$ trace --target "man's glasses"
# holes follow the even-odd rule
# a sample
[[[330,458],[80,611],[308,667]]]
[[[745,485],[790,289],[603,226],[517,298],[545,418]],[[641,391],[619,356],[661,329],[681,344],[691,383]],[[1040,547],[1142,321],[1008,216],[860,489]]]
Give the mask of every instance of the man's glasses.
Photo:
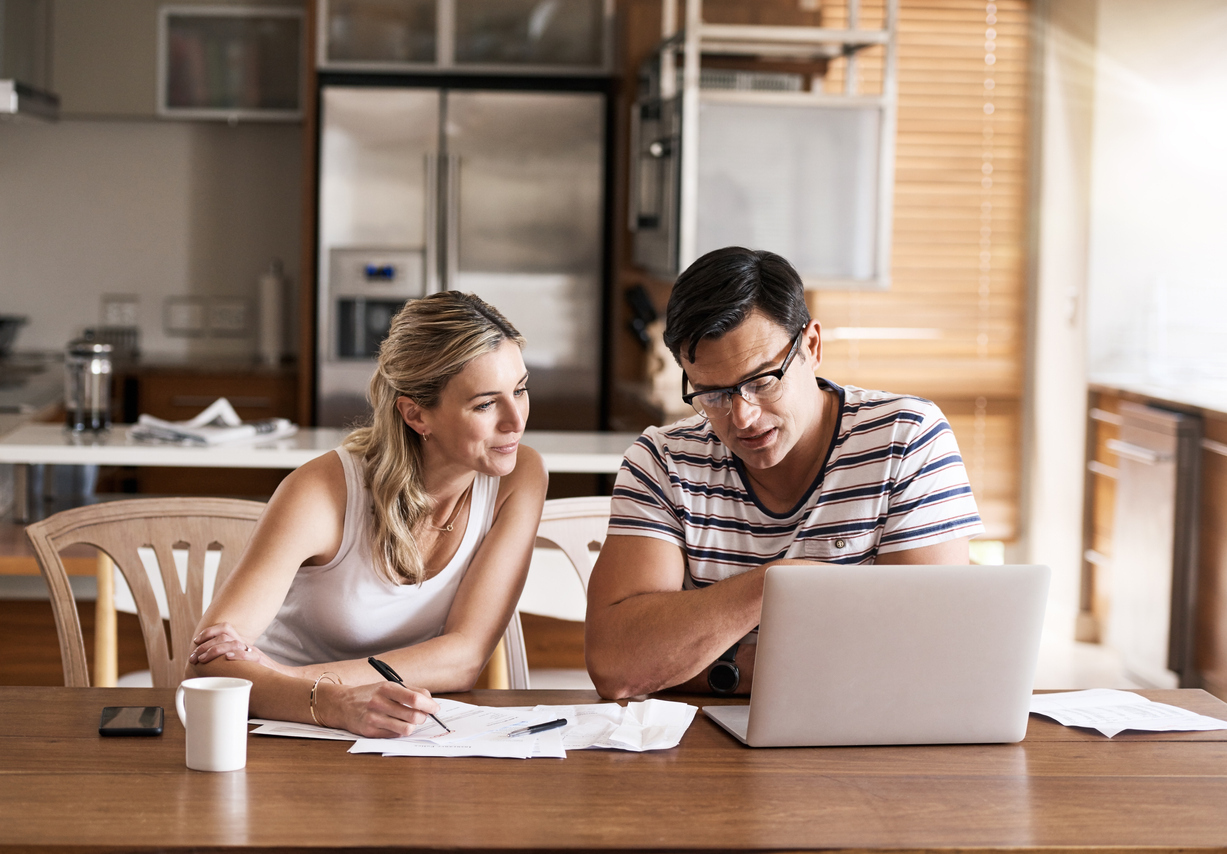
[[[750,405],[756,406],[777,401],[783,392],[782,379],[796,355],[805,330],[804,326],[794,338],[789,351],[782,364],[778,369],[753,376],[732,387],[712,389],[682,394],[682,400],[692,406],[698,414],[710,417],[727,415],[731,409],[733,396],[738,395]],[[683,392],[689,380],[683,371]]]

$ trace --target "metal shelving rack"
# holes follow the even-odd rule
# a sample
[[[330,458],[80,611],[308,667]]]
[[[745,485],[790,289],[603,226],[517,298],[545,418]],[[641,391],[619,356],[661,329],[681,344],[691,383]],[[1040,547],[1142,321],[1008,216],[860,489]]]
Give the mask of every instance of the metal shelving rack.
[[[659,87],[662,102],[677,96],[677,67],[681,66],[681,114],[678,269],[683,269],[697,257],[696,245],[699,189],[699,119],[701,103],[766,104],[831,108],[871,108],[879,111],[877,166],[877,201],[873,276],[866,278],[806,279],[807,287],[827,289],[878,290],[889,287],[897,98],[897,40],[898,0],[886,0],[884,28],[860,28],[860,0],[848,0],[846,28],[716,24],[703,21],[701,0],[685,0],[684,27],[677,29],[677,0],[663,0]],[[701,89],[701,58],[707,55],[814,60],[846,58],[843,93]],[[857,56],[863,49],[879,46],[884,48],[881,91],[877,95],[858,95]]]

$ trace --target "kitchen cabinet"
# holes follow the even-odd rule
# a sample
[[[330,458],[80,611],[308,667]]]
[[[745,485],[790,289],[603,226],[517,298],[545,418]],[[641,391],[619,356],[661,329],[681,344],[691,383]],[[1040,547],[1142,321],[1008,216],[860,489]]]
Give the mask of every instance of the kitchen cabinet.
[[[236,120],[298,120],[302,118],[305,20],[303,10],[260,6],[194,8],[188,5],[162,6],[158,19],[158,113],[165,118]]]
[[[60,97],[60,117],[65,119],[94,117],[153,119],[157,117],[158,47],[159,0],[57,0],[52,5],[51,85]],[[210,0],[206,2],[186,1],[175,6],[225,7],[238,8],[244,5],[233,0]],[[259,5],[300,10],[304,8],[304,0],[261,0]]]
[[[1146,404],[1199,419],[1202,432],[1196,449],[1197,483],[1190,497],[1197,523],[1181,544],[1191,568],[1188,595],[1192,624],[1183,630],[1191,645],[1185,683],[1201,687],[1221,698],[1227,698],[1227,438],[1227,395],[1169,389],[1126,381],[1105,379],[1092,383],[1088,399],[1087,461],[1084,513],[1084,557],[1078,635],[1081,641],[1110,640],[1113,611],[1121,605],[1113,597],[1129,586],[1116,577],[1131,556],[1121,551],[1134,551],[1122,512],[1121,468],[1132,464],[1124,458],[1123,431],[1130,406]],[[1142,495],[1144,506],[1157,516],[1153,496]]]
[[[1196,498],[1198,489],[1201,419],[1197,414],[1173,412],[1157,406],[1126,401],[1119,405],[1119,438],[1106,444],[1117,457],[1113,541],[1112,607],[1109,615],[1107,639],[1120,656],[1124,670],[1149,687],[1195,687],[1190,651],[1193,595],[1194,554],[1197,527]]]
[[[58,0],[53,6],[52,82],[61,100],[60,118],[103,116],[121,118],[151,118],[155,117],[156,63],[156,27],[158,2],[154,0],[111,0],[103,4],[92,0]]]
[[[1204,434],[1202,440],[1200,526],[1198,542],[1198,585],[1194,632],[1195,665],[1200,675],[1202,687],[1221,698],[1227,698],[1227,414],[1212,412],[1204,414]]]
[[[318,65],[321,69],[357,71],[456,71],[538,73],[602,73],[611,67],[609,39],[613,0],[568,0],[564,3],[520,0],[321,0]]]
[[[49,89],[50,51],[50,29],[49,0],[8,0],[0,5],[0,80],[14,80],[27,86],[42,90]]]

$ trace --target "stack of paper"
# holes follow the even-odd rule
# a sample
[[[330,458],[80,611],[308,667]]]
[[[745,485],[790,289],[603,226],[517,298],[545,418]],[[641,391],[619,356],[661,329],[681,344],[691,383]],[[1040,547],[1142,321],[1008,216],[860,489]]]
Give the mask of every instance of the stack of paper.
[[[209,446],[257,438],[262,440],[280,438],[297,432],[297,425],[284,418],[273,418],[247,422],[241,420],[227,399],[223,397],[218,399],[196,417],[184,422],[170,422],[145,414],[139,415],[138,422],[129,429],[128,436],[132,441],[169,443],[186,445]]]
[[[448,733],[430,719],[407,737],[383,739],[361,738],[344,731],[295,723],[257,720],[256,734],[355,741],[350,753],[376,753],[386,756],[479,756],[509,758],[565,758],[567,750],[611,749],[641,752],[676,747],[695,715],[698,708],[684,703],[656,700],[632,703],[623,708],[615,703],[573,706],[538,705],[532,708],[483,707],[440,698],[439,716],[453,732]],[[567,725],[534,734],[511,735],[518,729],[565,718]]]
[[[1110,689],[1091,689],[1080,691],[1033,695],[1030,707],[1031,712],[1052,718],[1063,725],[1093,728],[1110,738],[1123,730],[1160,731],[1194,731],[1227,730],[1227,721],[1198,714],[1182,708],[1155,702],[1135,693]]]

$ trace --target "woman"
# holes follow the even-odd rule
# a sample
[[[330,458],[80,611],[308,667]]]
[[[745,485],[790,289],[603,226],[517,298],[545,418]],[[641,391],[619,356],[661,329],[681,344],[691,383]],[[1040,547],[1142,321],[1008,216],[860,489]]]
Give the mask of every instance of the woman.
[[[429,693],[470,689],[510,621],[525,579],[548,481],[540,455],[520,443],[529,407],[522,337],[498,311],[470,293],[446,292],[409,302],[394,320],[369,388],[374,421],[350,435],[342,447],[291,472],[273,495],[235,569],[202,618],[189,659],[191,675],[236,675],[252,680],[251,712],[261,717],[315,723],[373,737],[404,736],[439,707]],[[366,661],[377,654],[414,689],[386,681]]]

